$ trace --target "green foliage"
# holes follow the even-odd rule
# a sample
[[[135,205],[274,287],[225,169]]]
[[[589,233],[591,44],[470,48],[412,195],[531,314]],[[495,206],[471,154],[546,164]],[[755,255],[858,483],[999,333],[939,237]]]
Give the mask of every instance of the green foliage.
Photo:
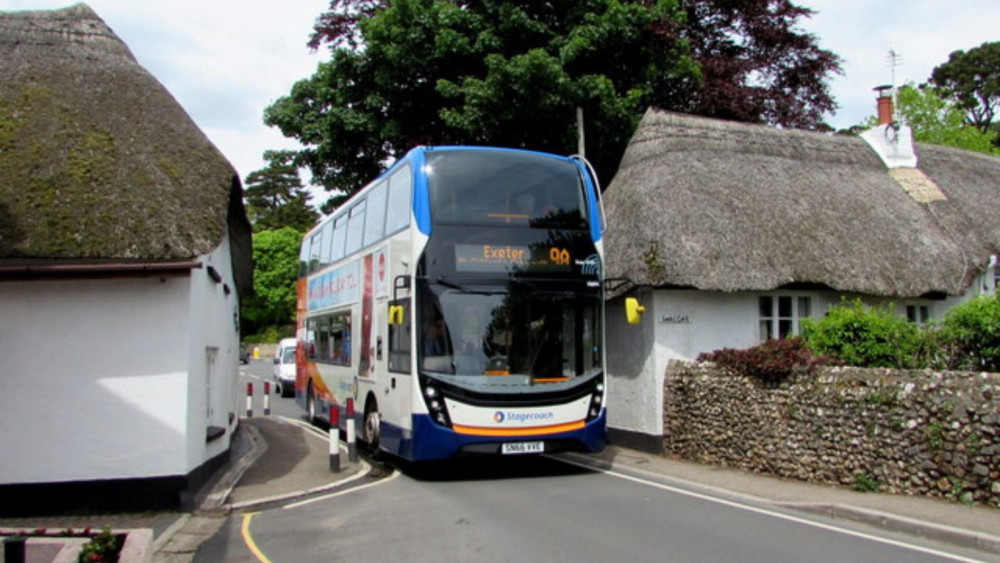
[[[848,365],[868,367],[913,368],[924,367],[925,341],[918,327],[895,315],[890,306],[880,307],[866,307],[859,299],[852,302],[843,302],[830,310],[822,320],[807,319],[802,322],[803,338],[814,353],[828,355]]]
[[[90,542],[83,545],[77,559],[81,563],[106,562],[117,562],[123,539],[121,535],[113,534],[110,526],[105,526],[101,532],[93,537]]]
[[[276,343],[285,338],[293,337],[295,334],[295,328],[294,324],[287,324],[280,326],[269,326],[264,328],[261,332],[243,337],[243,342],[247,344],[270,343]]]
[[[768,384],[775,384],[795,374],[812,374],[816,366],[828,362],[828,358],[814,357],[801,338],[793,337],[785,339],[768,340],[761,344],[746,350],[724,349],[698,355],[698,361],[711,361],[740,375],[756,378]]]
[[[247,334],[253,334],[269,326],[281,326],[294,323],[296,299],[296,284],[299,272],[299,251],[302,239],[302,234],[289,226],[276,230],[259,232],[253,235],[254,287],[254,295],[243,301],[241,329]]]
[[[1000,371],[1000,298],[995,295],[977,297],[951,309],[945,316],[937,336],[949,368],[973,370]]]
[[[993,136],[993,144],[1000,147],[1000,131],[996,122],[997,112],[1000,107],[1000,42],[986,42],[978,47],[965,51],[960,50],[950,53],[948,61],[934,68],[932,72],[931,82],[939,87],[950,97],[956,100],[959,108],[966,112],[967,120],[981,132]]]
[[[1000,149],[992,144],[993,135],[981,131],[967,122],[965,112],[955,100],[948,97],[943,90],[927,85],[916,86],[913,82],[901,87],[897,93],[897,108],[905,123],[911,127],[915,141],[944,146],[949,146],[989,154],[1000,155]],[[877,126],[877,117],[871,115],[862,127],[867,128]]]
[[[852,487],[855,491],[862,492],[877,492],[879,489],[879,483],[873,478],[865,474],[859,473],[854,475],[853,480]]]
[[[383,165],[418,144],[482,144],[518,147],[564,154],[577,152],[576,107],[584,111],[586,151],[604,185],[608,183],[643,112],[649,107],[799,127],[817,127],[820,114],[835,107],[822,80],[838,69],[837,57],[816,47],[814,37],[796,31],[795,21],[812,13],[785,0],[735,3],[721,0],[589,0],[580,2],[407,0],[330,0],[330,10],[319,17],[310,46],[330,45],[331,58],[265,110],[264,121],[306,147],[295,155],[294,164],[310,168],[314,182],[347,196],[381,172]],[[695,52],[706,61],[702,65],[690,55]]]
[[[289,151],[266,151],[264,155],[269,164],[264,168],[247,175],[245,192],[249,217],[256,231],[275,230],[284,227],[290,227],[302,232],[309,230],[317,220],[319,214],[308,205],[308,194],[303,188],[298,169],[294,162],[294,154]]]

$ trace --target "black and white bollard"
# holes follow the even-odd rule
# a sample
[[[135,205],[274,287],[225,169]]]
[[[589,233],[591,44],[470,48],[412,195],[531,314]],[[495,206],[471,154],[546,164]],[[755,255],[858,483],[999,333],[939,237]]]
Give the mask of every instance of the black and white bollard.
[[[246,418],[252,418],[253,414],[253,383],[248,381],[247,386],[246,411]]]
[[[329,435],[329,460],[331,472],[340,472],[339,443],[339,408],[335,406],[331,405],[329,412],[330,416]]]
[[[270,416],[270,382],[264,382],[263,408],[263,412],[264,416]]]
[[[354,399],[349,397],[346,401],[346,434],[348,453],[348,458],[350,462],[358,462],[358,453],[356,445],[356,439]]]

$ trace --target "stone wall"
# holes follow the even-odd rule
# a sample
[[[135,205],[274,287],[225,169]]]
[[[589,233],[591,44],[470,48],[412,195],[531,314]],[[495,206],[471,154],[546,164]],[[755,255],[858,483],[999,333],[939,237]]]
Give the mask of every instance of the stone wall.
[[[664,452],[687,459],[809,481],[891,493],[945,497],[963,502],[1000,505],[1000,374],[847,368],[821,368],[814,376],[798,376],[773,386],[719,369],[713,364],[672,361],[668,364],[664,386]]]

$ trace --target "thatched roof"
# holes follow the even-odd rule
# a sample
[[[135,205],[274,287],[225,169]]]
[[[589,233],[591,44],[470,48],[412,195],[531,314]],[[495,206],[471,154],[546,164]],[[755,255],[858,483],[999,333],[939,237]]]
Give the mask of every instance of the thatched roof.
[[[1000,248],[1000,226],[994,214],[1000,207],[1000,159],[960,150],[917,144],[918,168],[944,192],[947,200],[919,203],[891,176],[879,158],[862,139],[714,120],[650,110],[643,118],[626,151],[619,170],[606,191],[605,202],[610,228],[605,241],[608,278],[625,277],[640,285],[686,287],[715,291],[765,291],[788,286],[824,286],[841,291],[895,297],[961,293]]]
[[[163,86],[138,64],[127,47],[87,5],[79,4],[63,10],[0,12],[0,258],[0,264],[164,262],[190,259],[216,249],[228,229],[232,238],[239,290],[250,292],[250,227],[245,215],[239,176]]]

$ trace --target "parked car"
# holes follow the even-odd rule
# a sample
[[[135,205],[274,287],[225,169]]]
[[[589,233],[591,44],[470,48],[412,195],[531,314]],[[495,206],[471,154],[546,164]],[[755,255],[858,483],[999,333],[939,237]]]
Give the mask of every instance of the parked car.
[[[292,338],[280,340],[274,359],[274,363],[273,378],[276,384],[276,391],[283,397],[287,397],[294,396],[294,388],[296,376],[296,339]]]
[[[239,354],[239,360],[241,364],[249,364],[250,359],[251,355],[250,349],[244,345],[240,345]]]

